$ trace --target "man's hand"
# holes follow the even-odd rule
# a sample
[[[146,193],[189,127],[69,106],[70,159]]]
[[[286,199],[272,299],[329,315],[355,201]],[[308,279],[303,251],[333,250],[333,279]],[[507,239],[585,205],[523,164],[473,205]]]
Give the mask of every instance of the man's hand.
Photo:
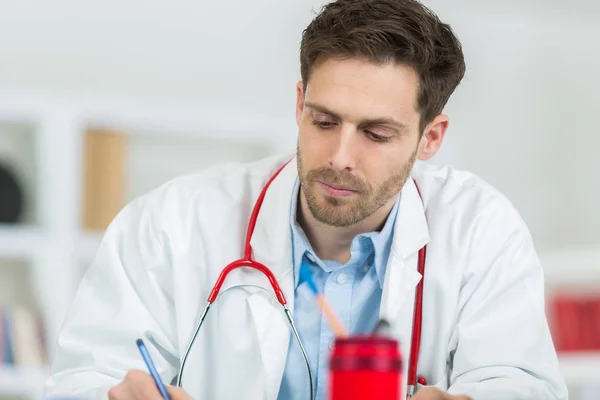
[[[415,396],[412,397],[412,400],[472,400],[471,397],[464,395],[456,395],[454,396],[447,393],[441,391],[434,387],[423,387],[416,392]]]
[[[141,371],[133,370],[128,372],[123,382],[109,390],[108,395],[109,400],[164,400],[158,389],[152,377],[148,374]],[[172,400],[194,400],[180,388],[171,386],[167,386],[167,390]]]

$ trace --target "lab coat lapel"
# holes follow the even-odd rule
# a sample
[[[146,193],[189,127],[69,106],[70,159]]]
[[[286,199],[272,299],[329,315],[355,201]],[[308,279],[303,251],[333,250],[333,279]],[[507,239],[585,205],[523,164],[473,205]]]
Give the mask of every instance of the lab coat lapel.
[[[412,329],[413,311],[416,286],[421,279],[421,274],[417,271],[418,251],[429,242],[429,233],[424,206],[413,178],[409,178],[402,190],[401,199],[394,230],[394,236],[389,260],[387,265],[380,310],[380,317],[390,322],[401,346],[402,353],[406,361],[408,360]]]
[[[290,223],[289,216],[292,192],[297,176],[296,161],[294,157],[285,167],[280,174],[272,183],[265,196],[257,221],[251,243],[254,259],[268,267],[274,274],[286,298],[288,308],[293,312],[294,295]],[[280,304],[270,296],[266,296],[261,290],[248,297],[248,302],[255,324],[263,365],[267,374],[267,399],[274,400],[278,392],[286,361],[290,335],[290,331],[284,311]],[[274,292],[267,282],[265,286],[269,292]]]

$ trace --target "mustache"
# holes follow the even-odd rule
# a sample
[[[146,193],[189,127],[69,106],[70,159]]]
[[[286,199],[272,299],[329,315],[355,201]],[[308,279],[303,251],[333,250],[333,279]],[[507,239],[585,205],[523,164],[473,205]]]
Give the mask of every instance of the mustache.
[[[308,172],[307,177],[309,181],[320,181],[324,183],[338,186],[350,189],[359,192],[366,192],[370,191],[370,185],[349,173],[345,172],[340,172],[327,168],[317,168],[319,169],[312,170]]]

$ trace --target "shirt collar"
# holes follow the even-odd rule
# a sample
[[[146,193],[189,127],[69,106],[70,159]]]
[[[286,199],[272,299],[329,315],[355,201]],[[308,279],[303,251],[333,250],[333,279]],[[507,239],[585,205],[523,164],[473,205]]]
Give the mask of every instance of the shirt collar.
[[[308,253],[312,259],[317,260],[317,258],[301,226],[297,222],[297,209],[299,194],[300,182],[297,177],[293,190],[290,211],[290,223],[292,243],[293,266],[294,274],[294,287],[297,288],[299,283],[299,272],[304,256]]]
[[[394,227],[399,206],[401,194],[398,196],[384,226],[380,232],[372,232],[368,234],[372,236],[371,237],[375,251],[374,263],[381,287],[383,288],[383,284],[393,239]]]
[[[390,254],[395,222],[399,206],[401,195],[399,195],[381,231],[377,232],[374,231],[357,235],[353,240],[351,246],[355,246],[362,236],[370,239],[374,249],[374,264],[380,285],[382,288],[384,280],[388,259]],[[295,288],[297,288],[299,281],[299,270],[305,254],[319,264],[322,263],[317,257],[301,226],[297,222],[297,210],[300,186],[300,182],[297,177],[292,194],[292,201],[290,209],[290,226],[292,234],[292,248],[294,272]]]

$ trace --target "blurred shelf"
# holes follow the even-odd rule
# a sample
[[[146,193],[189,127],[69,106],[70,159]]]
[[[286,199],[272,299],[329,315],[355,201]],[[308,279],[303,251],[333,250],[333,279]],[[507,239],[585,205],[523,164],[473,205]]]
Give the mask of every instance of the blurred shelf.
[[[559,354],[559,362],[562,375],[568,384],[576,384],[590,382],[596,382],[600,376],[600,351],[596,351],[592,352],[581,352],[565,353]]]
[[[0,396],[4,396],[8,395],[34,399],[35,398],[40,398],[42,394],[45,381],[48,374],[48,367],[22,367],[0,366]]]
[[[590,279],[595,282],[600,282],[600,248],[589,246],[591,247],[567,247],[553,251],[544,252],[540,254],[540,259],[545,272],[546,282],[553,284],[567,284],[590,283]]]
[[[46,245],[44,237],[40,229],[31,226],[0,224],[0,258],[6,258],[29,259],[36,255]]]
[[[282,131],[297,129],[294,117],[283,118],[277,114],[249,112],[243,109],[235,110],[227,110],[176,106],[160,102],[133,102],[111,98],[79,98],[54,94],[4,90],[0,90],[0,120],[15,121],[33,121],[38,122],[49,115],[64,111],[83,126],[110,127],[122,130],[134,135],[143,134],[174,136],[185,136],[247,142],[258,142],[266,144],[276,149],[288,151],[296,147],[294,137],[278,134]]]
[[[104,234],[104,231],[87,231],[83,230],[80,234],[76,251],[76,256],[79,261],[87,262],[91,262],[95,256],[97,252]]]
[[[51,245],[49,238],[45,235],[41,229],[32,226],[0,224],[0,259],[18,259],[29,260],[40,255],[47,254],[47,250]],[[105,231],[80,231],[73,250],[76,260],[87,262],[91,261],[96,254]]]

